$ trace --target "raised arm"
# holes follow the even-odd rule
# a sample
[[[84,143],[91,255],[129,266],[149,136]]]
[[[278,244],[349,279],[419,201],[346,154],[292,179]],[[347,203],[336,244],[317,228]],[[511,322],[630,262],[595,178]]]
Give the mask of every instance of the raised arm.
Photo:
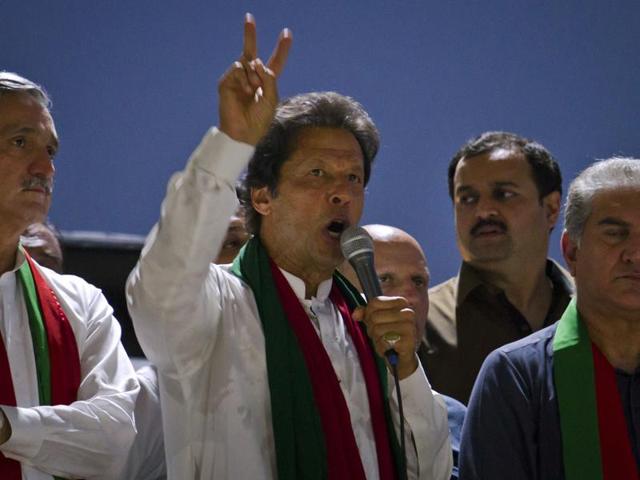
[[[251,157],[255,145],[268,129],[278,101],[276,75],[283,69],[291,42],[291,36],[287,29],[281,33],[270,59],[266,65],[257,57],[256,27],[252,16],[248,14],[245,21],[242,55],[223,75],[219,82],[220,130],[211,129],[193,153],[185,169],[172,177],[162,207],[160,219],[149,236],[140,259],[127,284],[127,301],[138,337],[147,356],[166,374],[185,375],[193,372],[206,360],[208,351],[214,343],[220,322],[220,299],[224,292],[225,273],[209,266],[224,238],[229,218],[237,207],[235,183]]]

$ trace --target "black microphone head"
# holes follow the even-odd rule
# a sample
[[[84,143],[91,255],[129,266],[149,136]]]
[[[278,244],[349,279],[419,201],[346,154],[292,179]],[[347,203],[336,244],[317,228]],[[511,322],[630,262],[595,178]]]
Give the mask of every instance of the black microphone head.
[[[342,252],[346,260],[350,261],[355,257],[364,254],[373,254],[374,250],[373,240],[369,233],[362,227],[355,225],[349,227],[342,232],[340,241]]]

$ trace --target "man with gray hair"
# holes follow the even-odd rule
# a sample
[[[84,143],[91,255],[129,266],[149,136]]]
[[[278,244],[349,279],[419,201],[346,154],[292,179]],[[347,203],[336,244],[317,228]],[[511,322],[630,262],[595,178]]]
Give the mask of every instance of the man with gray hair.
[[[50,99],[41,87],[14,73],[0,72],[0,479],[5,480],[51,480],[52,476],[101,479],[118,478],[121,463],[135,435],[133,407],[139,387],[132,367],[120,342],[120,329],[112,310],[99,290],[76,277],[59,274],[38,264],[20,244],[20,237],[30,224],[43,221],[50,205],[54,171],[53,161],[58,148],[58,138],[49,109]]]
[[[530,336],[494,351],[484,363],[474,387],[463,431],[461,451],[461,479],[637,479],[640,466],[640,198],[640,160],[628,158],[613,158],[595,163],[580,174],[571,184],[565,211],[565,230],[562,237],[563,254],[576,285],[576,296],[557,323]]]

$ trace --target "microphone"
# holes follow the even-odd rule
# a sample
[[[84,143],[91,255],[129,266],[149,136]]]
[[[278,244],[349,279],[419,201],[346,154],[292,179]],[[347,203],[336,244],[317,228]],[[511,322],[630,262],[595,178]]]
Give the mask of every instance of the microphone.
[[[368,302],[374,298],[382,295],[382,291],[380,285],[379,280],[374,267],[374,247],[373,240],[369,233],[362,227],[353,225],[349,227],[342,232],[340,242],[343,255],[349,262],[356,273]],[[398,356],[397,352],[393,349],[393,345],[400,339],[400,334],[393,332],[388,332],[382,337],[391,347],[384,353],[391,365],[397,364]]]

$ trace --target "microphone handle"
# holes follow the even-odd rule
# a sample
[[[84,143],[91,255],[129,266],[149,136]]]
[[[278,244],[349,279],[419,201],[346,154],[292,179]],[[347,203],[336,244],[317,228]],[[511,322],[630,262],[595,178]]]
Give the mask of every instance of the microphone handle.
[[[370,301],[374,298],[382,295],[382,292],[378,277],[375,271],[373,255],[369,254],[358,259],[352,263],[362,287],[363,290],[368,301]],[[385,356],[391,365],[396,365],[398,361],[398,353],[392,348],[390,348],[385,351]]]
[[[382,295],[382,291],[380,285],[374,266],[373,255],[366,255],[354,261],[352,265],[355,270],[367,300],[370,301],[374,298]]]

